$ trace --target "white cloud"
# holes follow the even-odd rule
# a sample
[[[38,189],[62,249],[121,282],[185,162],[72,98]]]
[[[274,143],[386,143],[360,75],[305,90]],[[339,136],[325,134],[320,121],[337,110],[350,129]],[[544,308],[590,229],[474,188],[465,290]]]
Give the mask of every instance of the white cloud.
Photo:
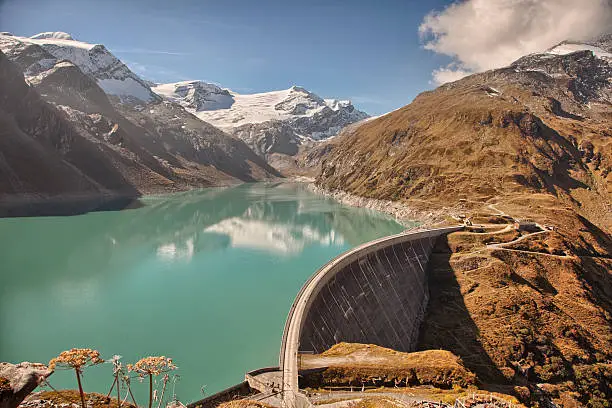
[[[585,40],[612,31],[612,5],[610,0],[466,0],[456,2],[441,11],[433,11],[425,17],[418,30],[425,41],[425,48],[455,58],[455,63],[434,71],[434,80],[451,80],[465,74],[505,66],[524,55],[542,51],[564,40]]]
[[[433,71],[432,75],[433,83],[439,85],[446,83],[455,81],[460,79],[471,74],[472,72],[459,68],[452,64],[446,67],[441,67]]]

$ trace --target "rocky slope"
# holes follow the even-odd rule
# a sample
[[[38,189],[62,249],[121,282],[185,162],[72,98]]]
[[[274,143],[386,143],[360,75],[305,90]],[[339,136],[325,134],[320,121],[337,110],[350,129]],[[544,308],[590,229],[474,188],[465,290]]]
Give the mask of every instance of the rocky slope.
[[[67,60],[78,66],[81,71],[94,79],[100,87],[108,94],[116,97],[123,101],[139,103],[159,101],[159,97],[151,91],[148,85],[101,44],[91,44],[76,40],[67,33],[59,32],[49,32],[36,35],[30,38],[24,37],[13,37],[24,46],[31,45],[38,45],[53,57],[41,60],[41,65],[50,64],[55,60]]]
[[[562,55],[547,53],[526,56],[508,67],[471,76],[418,96],[410,105],[362,125],[354,132],[334,142],[330,153],[326,155],[317,183],[324,188],[344,190],[361,196],[386,199],[424,199],[442,204],[460,199],[485,200],[503,194],[537,191],[547,191],[584,212],[601,225],[610,225],[610,174],[612,170],[611,119],[612,89],[610,82],[612,67],[609,58],[596,56],[590,49]]]
[[[36,91],[25,83],[21,72],[0,51],[0,124],[0,168],[3,175],[0,179],[0,189],[3,199],[10,195],[27,194],[37,196],[56,194],[69,194],[103,192],[134,193],[134,189],[114,166],[105,153],[110,153],[105,147],[94,144],[90,134],[80,132],[60,111],[46,103]]]
[[[9,61],[3,56],[4,74],[0,79],[7,90],[5,101],[12,117],[19,116],[21,128],[38,129],[38,137],[53,138],[56,133],[61,140],[78,140],[85,150],[77,150],[74,144],[54,145],[55,149],[73,158],[69,172],[83,173],[92,178],[87,169],[95,170],[94,184],[78,183],[55,172],[48,171],[49,151],[39,149],[39,160],[29,162],[18,159],[24,153],[17,143],[9,142],[9,136],[27,140],[26,136],[35,137],[31,131],[19,136],[7,127],[3,128],[8,134],[3,141],[10,146],[2,150],[6,169],[10,169],[12,187],[2,186],[2,195],[32,193],[47,196],[65,194],[67,188],[74,193],[97,191],[120,192],[132,195],[158,191],[172,191],[195,187],[268,179],[279,174],[241,141],[202,121],[177,104],[162,100],[151,91],[147,83],[141,80],[102,47],[90,47],[55,33],[39,35],[32,39],[0,34],[0,48],[8,57]],[[14,102],[25,98],[36,98],[40,111],[26,108],[27,103]],[[66,131],[56,126],[56,122],[69,127],[78,137],[62,136]],[[35,173],[45,173],[36,181]]]
[[[484,233],[454,233],[435,250],[430,267],[430,303],[420,342],[421,349],[446,349],[461,357],[481,385],[493,390],[510,386],[526,403],[553,401],[569,406],[601,406],[612,399],[612,291],[612,237],[612,175],[612,85],[611,45],[609,36],[588,44],[565,42],[544,53],[525,56],[508,67],[473,75],[418,96],[412,103],[396,111],[366,123],[329,143],[324,154],[312,158],[321,162],[321,172],[316,181],[319,187],[378,200],[391,200],[410,208],[411,213],[465,215],[475,223],[489,225]],[[504,215],[519,219],[530,219],[550,228],[516,241],[520,234],[512,229],[503,231]],[[487,245],[496,242],[510,242],[504,246]]]
[[[343,127],[369,117],[365,113],[356,109],[350,101],[342,101],[331,99],[323,99],[303,88],[295,86],[286,90],[254,94],[241,94],[199,81],[183,82],[159,85],[153,88],[155,92],[167,99],[179,103],[201,119],[237,136],[244,141],[260,156],[269,159],[274,153],[293,157],[305,141],[326,139],[337,134]]]

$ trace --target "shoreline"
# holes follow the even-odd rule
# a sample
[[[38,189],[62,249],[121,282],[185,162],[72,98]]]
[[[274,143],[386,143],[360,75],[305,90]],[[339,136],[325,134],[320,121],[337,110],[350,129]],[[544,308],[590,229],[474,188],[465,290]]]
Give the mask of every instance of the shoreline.
[[[435,226],[444,222],[446,217],[450,215],[447,211],[442,210],[422,211],[396,201],[367,198],[340,190],[331,191],[318,186],[311,182],[306,185],[310,191],[333,199],[343,204],[354,207],[366,208],[390,215],[399,223],[403,225],[409,230],[413,230]],[[412,225],[416,222],[420,223],[418,226]]]

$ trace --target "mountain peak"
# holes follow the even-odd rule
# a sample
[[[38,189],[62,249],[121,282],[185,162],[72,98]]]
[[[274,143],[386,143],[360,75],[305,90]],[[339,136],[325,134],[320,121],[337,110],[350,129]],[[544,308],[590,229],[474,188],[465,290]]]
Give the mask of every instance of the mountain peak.
[[[52,39],[67,40],[76,41],[71,35],[65,32],[62,32],[59,31],[55,32],[43,32],[30,37],[32,39]]]
[[[544,51],[548,54],[565,55],[581,51],[591,51],[596,57],[603,58],[612,58],[612,54],[605,49],[593,44],[589,42],[564,41]]]
[[[153,87],[153,91],[162,96],[196,112],[223,109],[228,109],[234,104],[234,98],[228,91],[216,85],[198,80],[190,80],[173,83],[163,84],[159,84]]]
[[[289,90],[292,91],[305,93],[309,94],[311,93],[304,88],[300,86],[293,85]]]
[[[20,43],[31,44],[38,46],[47,53],[48,59],[52,58],[58,61],[68,60],[86,74],[95,79],[97,83],[107,94],[118,98],[125,102],[137,103],[158,101],[159,97],[153,93],[147,84],[143,81],[107,49],[102,44],[91,44],[75,40],[70,34],[63,32],[45,32],[29,37],[8,37],[5,47],[10,47]],[[47,69],[51,67],[50,61],[45,61]]]

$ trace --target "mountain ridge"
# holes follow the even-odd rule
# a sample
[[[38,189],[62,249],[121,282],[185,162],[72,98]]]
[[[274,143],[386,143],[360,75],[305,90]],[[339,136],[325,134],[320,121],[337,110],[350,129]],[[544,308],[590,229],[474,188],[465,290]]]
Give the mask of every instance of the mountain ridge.
[[[320,146],[305,158],[321,165],[315,184],[324,191],[360,202],[372,203],[446,224],[468,219],[466,231],[450,234],[432,254],[430,270],[430,303],[420,334],[419,350],[445,349],[459,356],[489,390],[509,389],[526,404],[553,402],[565,406],[605,406],[612,396],[612,323],[612,235],[612,60],[588,44],[561,52],[528,54],[506,67],[475,74],[420,94],[409,105],[359,126]],[[541,232],[516,240],[521,229],[502,229],[503,217],[538,224]],[[603,41],[597,47],[607,52]],[[491,243],[508,242],[504,247]]]
[[[201,119],[217,127],[240,138],[258,154],[271,162],[280,159],[281,163],[291,161],[290,157],[297,155],[304,142],[323,140],[337,135],[342,128],[370,117],[366,113],[358,110],[348,100],[324,99],[302,87],[294,86],[285,90],[281,90],[251,94],[242,94],[198,80],[156,85],[153,90],[166,99],[179,103]]]
[[[80,54],[92,59],[86,62],[55,57],[57,50],[31,41],[22,41],[15,36],[0,35],[0,48],[15,65],[22,72],[21,79],[16,79],[14,75],[0,79],[8,82],[22,81],[25,87],[23,92],[36,92],[64,121],[68,121],[86,143],[104,151],[110,165],[120,172],[133,196],[144,193],[182,190],[197,187],[232,184],[238,182],[270,179],[280,175],[241,141],[198,119],[178,105],[163,100],[156,96],[147,102],[119,97],[101,86],[101,70],[83,71],[80,66],[91,67],[97,56],[90,54]],[[62,189],[41,190],[41,197],[63,194]],[[48,115],[43,118],[30,117],[29,121],[41,121],[47,126]],[[125,72],[121,62],[115,64],[120,75]],[[7,190],[0,191],[7,200],[6,192],[15,195],[20,191]],[[20,174],[25,175],[25,169],[15,173],[18,180]],[[48,155],[56,154],[51,150],[45,150]],[[90,154],[83,152],[85,162]],[[100,188],[94,188],[94,192],[102,192]],[[65,145],[69,152],[71,145]],[[111,76],[117,73],[107,72]]]

